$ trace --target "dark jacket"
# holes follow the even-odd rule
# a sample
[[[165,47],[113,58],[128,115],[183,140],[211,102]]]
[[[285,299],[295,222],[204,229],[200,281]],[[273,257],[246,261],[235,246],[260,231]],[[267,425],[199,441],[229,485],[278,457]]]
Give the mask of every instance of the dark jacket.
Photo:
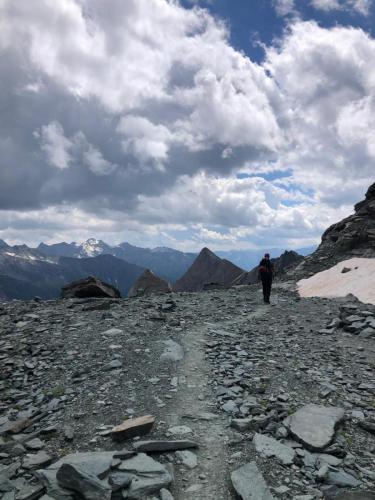
[[[264,280],[272,280],[272,279],[274,275],[274,267],[271,261],[268,259],[263,258],[260,262],[259,264],[258,273],[260,279]]]

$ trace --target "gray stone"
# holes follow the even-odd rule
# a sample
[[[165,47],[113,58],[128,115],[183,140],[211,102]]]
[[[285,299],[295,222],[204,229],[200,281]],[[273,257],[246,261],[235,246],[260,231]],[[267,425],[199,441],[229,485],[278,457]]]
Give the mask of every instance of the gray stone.
[[[257,452],[258,452],[267,457],[276,457],[279,461],[285,465],[289,465],[293,463],[295,455],[294,449],[281,443],[273,438],[261,434],[255,433],[253,440]]]
[[[172,482],[172,478],[166,467],[145,454],[141,453],[136,456],[122,462],[118,470],[126,472],[135,475],[127,491],[128,497],[134,499],[141,499],[148,495],[159,492],[161,488],[168,486]]]
[[[9,480],[9,478],[5,476],[6,475],[0,473],[0,494],[2,493],[9,492],[15,489],[15,487],[13,483]]]
[[[375,329],[370,327],[366,327],[368,328],[364,328],[359,334],[359,337],[362,338],[366,338],[375,337]]]
[[[234,489],[242,500],[275,500],[269,489],[264,479],[255,462],[251,462],[244,465],[231,473],[231,479]]]
[[[155,440],[153,441],[139,441],[134,443],[134,449],[139,452],[160,452],[181,450],[193,448],[198,448],[198,444],[192,441],[184,440],[173,440],[169,441],[165,440]]]
[[[25,447],[30,450],[41,450],[44,446],[45,445],[44,441],[43,441],[38,438],[35,438],[25,443]]]
[[[338,494],[335,498],[335,500],[375,500],[375,492],[365,491],[358,491],[354,492],[342,492]]]
[[[160,496],[160,500],[174,500],[174,498],[170,491],[164,488],[163,487],[160,491],[159,496]]]
[[[129,486],[134,476],[133,475],[126,472],[113,472],[109,477],[108,481],[113,491],[117,491],[121,489]]]
[[[336,485],[340,487],[359,487],[362,483],[353,476],[349,474],[342,470],[337,471],[330,471],[327,476],[325,482],[328,484],[332,484]]]
[[[51,458],[45,451],[41,451],[36,454],[28,454],[23,460],[22,466],[26,469],[37,469],[40,467],[46,466],[50,464],[52,460],[52,456]]]
[[[187,426],[181,425],[179,426],[174,426],[168,429],[168,434],[173,435],[181,435],[190,434],[193,432],[191,428]]]
[[[193,452],[186,450],[182,450],[184,451],[178,451],[175,453],[179,461],[184,465],[190,469],[191,469],[195,468],[198,464],[197,457]]]
[[[327,407],[311,404],[303,407],[286,419],[285,423],[293,437],[301,442],[308,448],[314,451],[320,451],[330,444],[334,436],[336,426],[344,419],[344,410],[336,407]]]
[[[234,413],[238,412],[238,408],[235,402],[230,400],[231,401],[227,401],[222,407],[223,410],[228,413]]]
[[[160,357],[161,362],[177,362],[182,360],[184,356],[184,354],[182,346],[176,342],[172,340],[168,340],[163,343],[167,346],[163,352]]]
[[[85,500],[110,500],[111,496],[111,488],[105,483],[97,478],[97,476],[89,473],[78,466],[67,463],[65,463],[57,470],[56,477],[59,485],[64,488],[71,490],[82,495]]]
[[[251,416],[250,418],[232,419],[230,425],[235,429],[241,432],[244,432],[250,429],[251,429],[252,424],[252,420],[253,420]]]
[[[68,425],[64,427],[64,439],[67,441],[73,441],[74,437],[74,431],[73,427],[72,427]]]
[[[72,499],[73,497],[72,493],[68,490],[60,486],[57,481],[56,474],[62,465],[66,463],[75,465],[85,472],[87,474],[102,479],[109,473],[114,453],[115,452],[86,452],[84,453],[78,453],[67,455],[51,465],[46,469],[36,471],[36,475],[41,479],[47,490],[47,494],[59,500]]]
[[[123,365],[121,361],[117,359],[111,361],[106,365],[104,366],[103,370],[108,371],[109,371],[122,368]]]

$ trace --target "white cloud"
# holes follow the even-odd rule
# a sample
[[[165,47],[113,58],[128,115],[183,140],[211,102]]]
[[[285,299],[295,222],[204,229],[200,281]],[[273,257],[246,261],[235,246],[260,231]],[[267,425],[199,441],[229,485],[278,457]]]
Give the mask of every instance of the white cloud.
[[[284,16],[295,13],[295,4],[294,0],[274,0],[274,4],[277,15],[282,16]]]
[[[326,11],[337,10],[344,10],[353,11],[362,15],[367,16],[369,15],[372,4],[372,0],[311,0],[311,4],[317,9]]]
[[[167,161],[168,157],[169,146],[173,139],[173,135],[168,128],[162,125],[156,125],[144,117],[139,116],[127,115],[121,119],[116,130],[125,137],[122,143],[124,151],[132,154],[141,162],[152,160],[159,162]]]
[[[312,22],[292,21],[280,40],[268,48],[265,64],[257,64],[231,46],[227,26],[201,8],[185,9],[177,2],[161,0],[111,0],[109,5],[101,0],[81,0],[12,2],[5,0],[0,1],[0,59],[11,64],[9,74],[16,82],[0,81],[0,99],[7,100],[17,92],[17,113],[0,139],[1,160],[0,207],[13,210],[18,199],[19,209],[55,206],[48,216],[60,227],[59,203],[92,215],[91,232],[123,233],[123,225],[158,239],[160,233],[173,240],[175,231],[180,231],[181,240],[236,242],[270,237],[287,242],[316,238],[326,226],[351,210],[352,203],[359,200],[374,177],[375,41],[361,30],[341,27],[325,29]],[[371,3],[364,0],[314,0],[315,7],[322,9],[350,8],[365,15]],[[235,172],[270,173],[278,170],[291,172],[289,177],[267,182],[259,177],[236,179]],[[274,6],[286,15],[295,7],[291,0],[279,0]],[[28,175],[27,194],[6,197],[7,193],[19,194],[20,181]],[[83,217],[75,215],[76,225],[87,231]],[[67,234],[68,228],[56,229],[56,234]],[[38,142],[29,138],[36,129]],[[12,211],[15,227],[20,222]],[[38,217],[27,221],[39,225]]]
[[[73,144],[69,139],[65,137],[63,128],[61,124],[55,121],[41,127],[40,131],[35,131],[35,136],[40,140],[41,148],[45,153],[49,164],[61,170],[69,168],[72,158],[70,151],[71,151]]]
[[[113,173],[117,166],[112,164],[104,158],[101,152],[90,144],[88,144],[87,150],[83,154],[84,161],[88,166],[91,171],[95,174],[101,176],[109,175]]]
[[[289,110],[290,124],[289,131],[290,143],[279,158],[280,165],[289,165],[294,175],[294,182],[316,191],[321,199],[337,205],[343,201],[342,193],[346,190],[348,195],[347,200],[362,196],[366,185],[373,183],[374,175],[371,128],[368,132],[360,121],[366,120],[371,127],[371,116],[374,112],[375,93],[374,89],[375,75],[375,41],[361,30],[342,28],[325,29],[312,22],[305,22],[293,25],[290,32],[283,41],[279,49],[269,48],[267,66],[278,83]],[[352,113],[354,117],[350,126],[348,121]]]

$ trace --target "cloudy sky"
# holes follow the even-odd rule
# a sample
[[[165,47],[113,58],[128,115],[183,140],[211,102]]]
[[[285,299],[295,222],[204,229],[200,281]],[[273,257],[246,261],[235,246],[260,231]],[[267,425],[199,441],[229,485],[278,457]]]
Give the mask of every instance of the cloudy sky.
[[[297,248],[318,242],[325,227],[351,213],[353,204],[360,200],[375,177],[375,3],[370,0],[33,0],[26,1],[0,0],[0,237],[13,244],[81,240],[93,236],[114,244],[123,241],[148,246],[164,245],[194,251],[205,245],[215,249],[270,247]]]

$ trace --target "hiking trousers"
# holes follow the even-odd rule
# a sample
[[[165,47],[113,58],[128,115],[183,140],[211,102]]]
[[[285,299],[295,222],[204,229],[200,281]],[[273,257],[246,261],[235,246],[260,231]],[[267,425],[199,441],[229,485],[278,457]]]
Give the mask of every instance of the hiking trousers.
[[[264,276],[262,276],[263,297],[265,303],[269,303],[270,302],[270,298],[272,285],[272,277]]]

